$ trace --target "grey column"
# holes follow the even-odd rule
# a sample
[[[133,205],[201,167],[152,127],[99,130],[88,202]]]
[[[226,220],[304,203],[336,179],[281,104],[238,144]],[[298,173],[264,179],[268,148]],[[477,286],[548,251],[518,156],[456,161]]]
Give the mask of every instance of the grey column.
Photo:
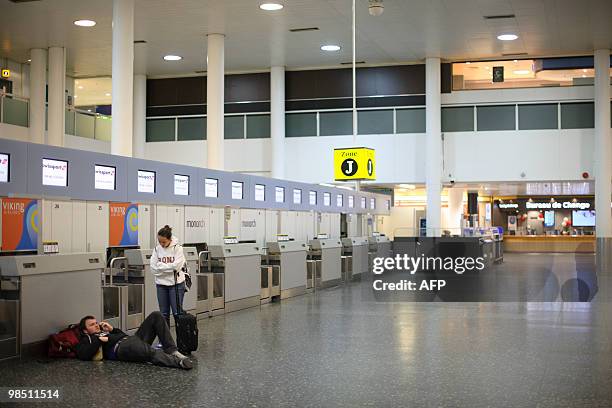
[[[29,111],[30,109],[29,125],[30,141],[34,143],[45,144],[45,114],[46,106],[45,106],[47,67],[47,49],[32,49],[30,53],[31,60],[30,67],[30,83],[29,87],[30,99]]]
[[[48,126],[47,140],[49,145],[64,147],[65,126],[65,100],[66,62],[65,47],[50,47],[48,56],[49,60],[48,85],[48,110],[47,114]]]
[[[612,217],[611,204],[612,188],[611,184],[612,178],[612,142],[610,138],[610,125],[611,121],[610,110],[610,76],[609,72],[610,62],[610,49],[595,50],[594,58],[595,78],[594,89],[595,95],[594,99],[595,111],[595,140],[594,163],[595,185],[596,231],[597,240],[596,257],[597,273],[610,275],[612,272]]]
[[[441,218],[441,184],[442,162],[441,117],[441,63],[440,58],[426,58],[426,176],[427,210],[426,216],[427,224],[427,236],[440,236]]]

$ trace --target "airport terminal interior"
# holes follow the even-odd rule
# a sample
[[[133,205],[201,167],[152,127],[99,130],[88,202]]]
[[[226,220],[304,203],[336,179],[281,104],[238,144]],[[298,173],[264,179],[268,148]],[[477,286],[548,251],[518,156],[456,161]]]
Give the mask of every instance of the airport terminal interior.
[[[0,0],[0,406],[57,405],[71,406],[472,407],[612,407],[612,0],[505,0]],[[126,350],[138,341],[147,357],[138,359]],[[94,341],[93,358],[82,351]],[[153,336],[145,334],[157,316]]]

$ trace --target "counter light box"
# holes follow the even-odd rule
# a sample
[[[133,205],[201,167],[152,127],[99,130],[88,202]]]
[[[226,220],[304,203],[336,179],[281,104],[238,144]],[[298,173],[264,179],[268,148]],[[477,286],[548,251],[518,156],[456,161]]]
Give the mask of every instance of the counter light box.
[[[302,199],[301,195],[302,191],[301,189],[294,189],[293,192],[293,203],[296,204],[300,204],[302,203]]]
[[[324,200],[324,206],[330,206],[331,204],[331,195],[330,193],[324,192],[323,196]]]
[[[116,190],[116,168],[112,166],[95,165],[95,173],[94,188],[98,190]]]
[[[348,204],[349,208],[354,208],[354,196],[350,195],[348,197]]]
[[[310,205],[316,205],[317,203],[317,192],[315,191],[310,191],[309,194],[309,201]]]
[[[55,186],[66,187],[68,184],[68,162],[59,160],[50,159],[42,158],[42,184],[48,186]]]
[[[595,210],[573,210],[572,213],[572,226],[579,227],[595,227]]]
[[[342,207],[343,205],[343,195],[339,194],[338,196],[337,194],[337,199],[336,206],[338,207]]]
[[[374,198],[371,198],[370,201],[370,209],[375,209],[376,207],[376,202]]]
[[[553,227],[555,224],[555,212],[553,211],[545,211],[544,214],[544,226],[547,227]]]
[[[275,199],[276,203],[284,203],[285,199],[284,195],[285,193],[285,189],[282,187],[277,187],[279,186],[275,187]]]
[[[6,183],[10,180],[9,176],[10,166],[10,154],[0,153],[0,182]]]
[[[218,198],[218,181],[217,179],[205,178],[205,197],[212,198]]]
[[[189,194],[189,176],[183,175],[179,175],[175,174],[174,177],[174,193],[175,195],[184,196],[188,196]]]
[[[156,177],[156,173],[151,171],[138,170],[138,192],[143,193],[155,193]]]
[[[259,184],[255,184],[255,201],[259,201],[261,202],[265,201],[265,185]]]
[[[364,209],[366,208],[366,199],[365,197],[361,197],[361,208]]]
[[[243,183],[241,182],[237,182],[233,181],[232,184],[232,199],[241,200],[243,199]]]

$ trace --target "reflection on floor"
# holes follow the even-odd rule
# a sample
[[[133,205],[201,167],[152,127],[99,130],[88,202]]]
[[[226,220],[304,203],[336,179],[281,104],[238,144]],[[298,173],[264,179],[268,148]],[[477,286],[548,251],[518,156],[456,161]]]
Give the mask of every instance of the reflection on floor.
[[[119,362],[82,362],[71,360],[28,360],[0,362],[0,386],[62,386],[67,406],[212,406],[387,407],[395,406],[412,407],[608,407],[612,405],[612,323],[609,304],[596,300],[591,303],[541,302],[460,303],[454,302],[377,302],[363,296],[369,282],[364,281],[204,321],[200,324],[201,346],[196,354],[197,366],[190,372]],[[524,263],[557,268],[572,261],[573,257],[550,255],[530,255],[518,257],[509,256],[504,267],[511,269]],[[529,290],[529,276],[516,280],[516,290]]]

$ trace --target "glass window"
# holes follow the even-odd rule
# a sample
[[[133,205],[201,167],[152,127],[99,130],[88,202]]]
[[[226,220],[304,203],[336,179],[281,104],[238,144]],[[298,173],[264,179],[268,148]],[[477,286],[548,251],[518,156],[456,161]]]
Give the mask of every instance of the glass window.
[[[367,110],[358,112],[358,134],[393,134],[393,110]]]
[[[466,107],[448,107],[442,108],[441,112],[442,132],[453,132],[474,131],[474,125],[473,106],[468,106]]]
[[[95,134],[95,116],[94,116],[76,112],[76,116],[75,135],[77,136],[89,138],[93,139]]]
[[[316,113],[290,113],[286,115],[285,123],[286,129],[286,137],[300,137],[317,136],[317,124]]]
[[[561,103],[561,129],[575,129],[594,128],[594,103],[590,102],[591,103]]]
[[[112,127],[112,116],[105,116],[101,115],[96,117],[95,122],[95,139],[109,142],[111,141]]]
[[[343,111],[341,112],[321,112],[319,117],[320,125],[320,136],[352,135],[352,112],[347,112]]]
[[[206,133],[207,129],[205,117],[195,117],[191,118],[178,118],[178,129],[177,140],[181,141],[198,140],[206,140]]]
[[[224,139],[244,139],[244,116],[224,116]]]
[[[175,141],[175,119],[147,119],[146,126],[146,142],[156,142]]]
[[[417,109],[400,109],[396,110],[396,133],[426,133],[426,116],[425,109],[419,108]]]
[[[558,129],[558,104],[527,104],[525,105],[519,105],[519,130]]]
[[[270,115],[247,115],[247,133],[246,137],[249,139],[264,138],[271,138],[270,119]]]
[[[515,118],[515,105],[500,105],[496,106],[477,106],[477,131],[491,131],[514,130],[516,129]]]
[[[25,127],[29,126],[28,125],[28,102],[21,100],[8,97],[3,98],[4,102],[4,113],[3,122],[9,124]]]

